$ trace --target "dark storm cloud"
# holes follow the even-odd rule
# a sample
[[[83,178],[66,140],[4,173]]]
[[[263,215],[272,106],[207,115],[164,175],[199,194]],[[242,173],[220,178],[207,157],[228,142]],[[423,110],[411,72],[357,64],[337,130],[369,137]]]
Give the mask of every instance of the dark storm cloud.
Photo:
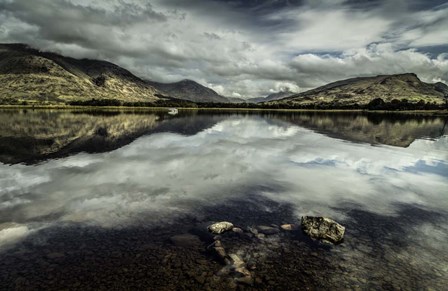
[[[7,17],[11,17],[24,22],[35,27],[38,31],[38,35],[43,40],[54,42],[79,44],[87,48],[99,49],[98,44],[103,45],[114,44],[114,42],[108,41],[112,35],[110,30],[116,27],[125,27],[134,25],[137,23],[151,23],[157,21],[166,21],[166,16],[160,13],[154,11],[149,3],[144,5],[139,6],[131,3],[121,2],[119,6],[110,6],[109,9],[81,5],[77,5],[69,1],[61,1],[41,0],[31,2],[27,0],[16,0],[14,1],[6,1],[0,2],[0,8]],[[125,41],[125,35],[122,40]]]
[[[109,60],[129,69],[138,75],[160,81],[173,81],[190,78],[215,89],[221,94],[237,96],[259,96],[284,88],[297,91],[306,89],[343,78],[361,75],[414,72],[425,81],[448,81],[448,5],[442,1],[366,0],[361,1],[339,0],[155,0],[100,0],[96,1],[80,0],[0,0],[0,42],[24,42],[41,49],[56,51],[69,56],[99,58]]]

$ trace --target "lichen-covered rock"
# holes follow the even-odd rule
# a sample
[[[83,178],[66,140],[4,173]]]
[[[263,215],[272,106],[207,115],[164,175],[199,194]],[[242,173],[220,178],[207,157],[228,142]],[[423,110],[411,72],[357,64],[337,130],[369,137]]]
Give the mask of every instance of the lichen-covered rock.
[[[345,227],[341,225],[335,221],[329,218],[321,217],[303,216],[301,219],[302,230],[309,236],[314,239],[317,239],[330,242],[335,244],[340,243],[343,239],[345,231]]]
[[[221,222],[215,223],[209,226],[208,225],[208,229],[211,233],[215,234],[219,234],[232,230],[234,226],[232,223],[225,221]]]

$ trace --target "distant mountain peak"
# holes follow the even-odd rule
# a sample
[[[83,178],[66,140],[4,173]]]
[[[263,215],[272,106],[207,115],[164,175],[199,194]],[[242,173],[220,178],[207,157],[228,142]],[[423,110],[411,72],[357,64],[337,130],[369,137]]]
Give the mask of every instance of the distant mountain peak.
[[[195,81],[188,79],[184,79],[177,82],[171,83],[161,83],[148,80],[147,83],[154,87],[164,95],[166,96],[202,103],[206,102],[219,103],[230,103],[229,99],[225,97],[220,95],[212,89],[204,86]]]
[[[285,91],[281,91],[273,93],[270,94],[265,97],[261,97],[248,99],[249,102],[257,103],[278,100],[294,95],[294,94],[295,93],[288,90],[283,90]]]

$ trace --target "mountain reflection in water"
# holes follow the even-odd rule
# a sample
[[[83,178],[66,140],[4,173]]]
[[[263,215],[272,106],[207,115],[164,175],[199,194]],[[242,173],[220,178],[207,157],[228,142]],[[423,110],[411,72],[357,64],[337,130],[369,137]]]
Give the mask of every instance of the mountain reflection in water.
[[[437,138],[447,133],[448,116],[434,116],[399,114],[384,114],[352,112],[339,113],[317,112],[267,112],[258,113],[248,112],[244,113],[183,111],[177,117],[170,116],[164,111],[135,112],[123,111],[75,111],[41,110],[1,110],[0,115],[0,162],[7,163],[34,163],[46,159],[67,156],[83,151],[91,153],[111,151],[127,144],[143,135],[159,132],[171,132],[186,135],[193,135],[231,116],[256,116],[266,118],[271,122],[282,121],[310,129],[333,137],[350,141],[406,147],[410,145],[415,139],[424,138]]]
[[[372,115],[360,113],[273,112],[243,113],[180,112],[179,116],[169,117],[162,112],[126,114],[55,111],[4,112],[0,116],[5,126],[1,133],[0,196],[0,289],[99,289],[118,290],[127,288],[167,290],[204,289],[224,290],[235,287],[231,277],[218,273],[223,266],[205,250],[211,239],[204,230],[210,221],[228,220],[245,229],[255,226],[298,222],[300,215],[323,215],[332,217],[348,227],[344,244],[332,247],[310,241],[299,231],[281,233],[263,238],[223,235],[223,242],[228,252],[238,253],[245,261],[254,265],[254,286],[240,285],[245,289],[342,289],[353,288],[376,289],[443,289],[448,283],[448,252],[445,246],[448,236],[448,201],[445,196],[448,185],[448,141],[445,118],[398,115]],[[174,235],[187,233],[198,237],[200,243],[186,246],[173,245],[169,239]],[[30,143],[20,146],[19,140]]]

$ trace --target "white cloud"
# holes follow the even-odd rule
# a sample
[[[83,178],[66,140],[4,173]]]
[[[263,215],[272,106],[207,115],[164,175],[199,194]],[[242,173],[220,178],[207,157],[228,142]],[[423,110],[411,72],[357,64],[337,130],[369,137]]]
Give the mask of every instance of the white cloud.
[[[295,68],[305,84],[309,87],[313,87],[336,80],[344,79],[349,77],[377,75],[386,72],[390,74],[394,74],[410,72],[416,73],[423,81],[430,82],[434,82],[443,81],[447,83],[448,77],[448,58],[444,55],[439,55],[438,58],[432,58],[426,54],[413,49],[395,51],[391,44],[375,44],[363,49],[353,50],[345,53],[339,56],[308,54],[299,55],[291,61],[291,66]]]
[[[374,12],[359,11],[341,8],[326,9],[324,10],[316,8],[316,9],[295,10],[276,15],[273,17],[283,19],[291,19],[294,23],[287,32],[279,32],[279,36],[273,37],[279,39],[284,49],[288,49],[293,52],[314,51],[342,51],[350,49],[364,47],[373,42],[382,41],[384,33],[388,31],[392,21],[384,18]]]
[[[0,249],[5,247],[6,246],[11,245],[25,238],[30,232],[29,228],[25,225],[13,224],[9,223],[7,224],[0,224]]]

